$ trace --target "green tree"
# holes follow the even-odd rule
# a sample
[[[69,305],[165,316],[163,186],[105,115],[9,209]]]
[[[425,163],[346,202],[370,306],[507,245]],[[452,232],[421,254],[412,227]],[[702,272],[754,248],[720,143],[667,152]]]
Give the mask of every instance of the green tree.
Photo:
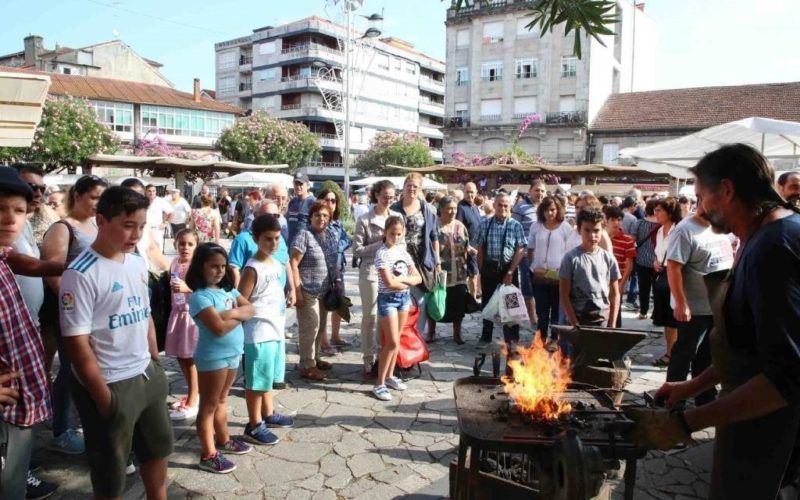
[[[614,1],[606,0],[530,0],[531,21],[526,27],[530,30],[538,27],[541,33],[552,32],[556,26],[563,24],[565,29],[565,36],[575,32],[573,51],[578,58],[582,57],[581,42],[581,31],[596,39],[605,46],[600,35],[613,35],[614,31],[609,26],[615,24],[617,20],[614,11],[616,5]],[[487,5],[491,0],[452,0],[452,7],[456,10]]]
[[[393,165],[405,167],[425,167],[434,163],[429,146],[423,138],[417,135],[408,133],[402,134],[391,132],[379,132],[372,141],[369,149],[357,160],[355,167],[363,175],[379,175],[404,174],[408,172],[392,168],[388,165]]]
[[[223,132],[215,145],[226,158],[237,162],[260,164],[288,164],[291,173],[319,155],[320,148],[317,136],[310,131],[307,126],[299,122],[285,121],[270,117],[265,112],[258,112],[250,116],[238,119],[233,126]]]
[[[80,165],[87,157],[101,153],[114,153],[119,145],[119,140],[109,128],[97,121],[95,113],[84,99],[65,98],[47,100],[44,106],[41,121],[35,132],[32,145],[27,148],[0,148],[0,161],[24,161],[42,163],[48,172],[64,167],[73,168]]]

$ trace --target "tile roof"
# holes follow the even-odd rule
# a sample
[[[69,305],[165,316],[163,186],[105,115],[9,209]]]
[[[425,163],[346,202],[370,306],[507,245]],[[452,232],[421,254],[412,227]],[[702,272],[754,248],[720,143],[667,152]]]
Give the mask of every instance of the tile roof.
[[[159,85],[104,78],[60,74],[56,73],[43,73],[49,75],[51,80],[50,94],[57,95],[66,95],[96,100],[158,105],[180,108],[214,111],[226,113],[244,114],[241,108],[202,97],[200,102],[195,102],[192,93],[179,91],[172,88]],[[0,71],[42,73],[34,70],[0,66]]]
[[[800,82],[675,89],[614,94],[609,97],[591,124],[589,129],[596,132],[614,131],[697,130],[749,117],[761,117],[800,122]]]

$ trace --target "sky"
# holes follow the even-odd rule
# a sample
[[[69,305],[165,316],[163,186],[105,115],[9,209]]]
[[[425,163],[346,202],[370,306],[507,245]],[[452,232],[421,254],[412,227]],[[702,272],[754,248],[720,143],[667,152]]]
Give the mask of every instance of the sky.
[[[0,55],[22,50],[24,37],[31,33],[43,36],[45,47],[52,48],[57,43],[63,46],[78,47],[118,38],[130,45],[138,54],[164,64],[162,71],[178,89],[191,90],[193,77],[199,77],[204,88],[214,88],[214,43],[250,34],[253,29],[268,25],[278,25],[312,15],[335,19],[335,7],[325,11],[326,0],[136,0],[0,0],[4,15],[0,20]],[[646,0],[645,12],[657,25],[657,36],[655,89],[791,81],[800,81],[800,55],[797,51],[796,33],[800,18],[800,0]],[[365,0],[360,12],[366,15],[382,11],[385,18],[383,29],[385,35],[405,39],[427,54],[443,60],[445,56],[445,26],[447,0]]]

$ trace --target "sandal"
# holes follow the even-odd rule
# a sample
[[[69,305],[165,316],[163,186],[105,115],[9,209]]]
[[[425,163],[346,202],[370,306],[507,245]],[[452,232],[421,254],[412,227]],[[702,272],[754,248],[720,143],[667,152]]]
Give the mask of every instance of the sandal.
[[[326,361],[321,360],[317,360],[319,361],[316,361],[316,368],[320,370],[329,370],[332,368],[332,364]]]
[[[350,346],[353,344],[342,339],[334,339],[336,340],[331,340],[331,344],[334,346],[341,347],[345,347]]]
[[[301,368],[300,375],[302,378],[310,380],[319,381],[326,379],[326,375],[313,366],[312,368],[302,369]]]
[[[328,357],[332,357],[338,355],[339,353],[338,349],[332,346],[328,346],[328,347],[320,349],[321,356],[322,355]]]
[[[670,359],[670,355],[666,354],[656,360],[652,363],[652,366],[659,367],[666,367],[669,365]]]

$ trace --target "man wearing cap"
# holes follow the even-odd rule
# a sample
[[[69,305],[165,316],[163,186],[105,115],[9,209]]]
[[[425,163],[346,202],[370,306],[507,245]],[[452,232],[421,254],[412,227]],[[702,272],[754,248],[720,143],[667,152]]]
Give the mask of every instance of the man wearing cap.
[[[168,204],[169,203],[173,210],[172,216],[170,221],[173,238],[181,230],[186,227],[187,221],[192,209],[191,206],[186,199],[181,196],[181,191],[177,188],[174,187],[167,190],[170,196]]]
[[[44,350],[40,335],[28,310],[7,259],[12,252],[10,247],[22,231],[26,221],[27,205],[33,201],[33,192],[14,169],[0,166],[0,411],[0,447],[4,452],[4,460],[0,476],[0,498],[25,498],[30,458],[33,445],[33,426],[52,418],[49,385],[45,367]]]
[[[286,216],[288,227],[288,237],[287,244],[291,245],[295,236],[308,225],[310,207],[316,200],[314,196],[309,192],[310,182],[308,176],[301,172],[295,174],[293,181],[294,196],[289,203]]]
[[[667,382],[656,392],[656,398],[672,408],[681,401],[694,397],[719,384],[722,388],[719,399],[685,411],[629,409],[625,411],[639,423],[632,438],[640,447],[666,450],[690,441],[691,433],[712,426],[716,427],[710,490],[710,499],[754,499],[797,498],[800,461],[800,294],[800,211],[783,199],[774,189],[774,174],[766,159],[750,145],[730,143],[704,156],[691,171],[696,177],[695,190],[702,208],[702,215],[717,232],[733,232],[742,241],[731,272],[723,277],[708,274],[704,279],[715,324],[710,334],[712,366],[687,382]]]

